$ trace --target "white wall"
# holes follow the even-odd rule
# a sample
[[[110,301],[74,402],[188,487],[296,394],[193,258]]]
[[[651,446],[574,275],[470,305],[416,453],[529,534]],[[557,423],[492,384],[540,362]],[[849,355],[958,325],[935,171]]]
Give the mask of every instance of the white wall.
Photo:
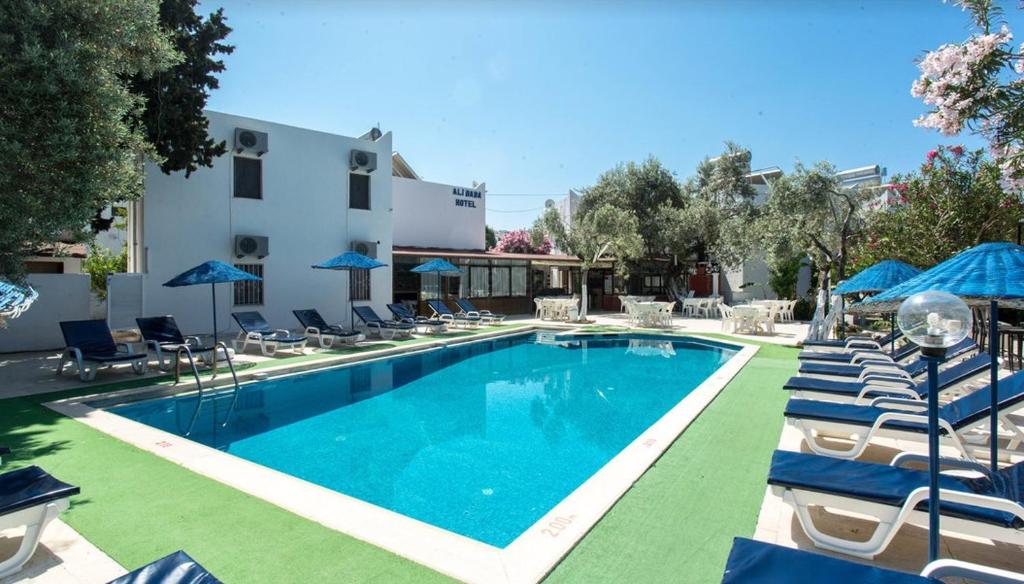
[[[28,283],[38,292],[39,296],[29,309],[16,319],[8,319],[6,328],[0,328],[0,352],[11,352],[58,349],[65,347],[59,325],[60,321],[90,319],[90,277],[85,274],[30,274],[27,279]]]
[[[394,212],[393,217],[395,245],[465,250],[480,250],[485,248],[485,213],[486,187],[482,185],[474,188],[440,184],[419,180],[393,177]]]
[[[269,151],[263,155],[263,199],[233,198],[233,169],[231,152],[215,160],[213,168],[201,168],[186,179],[183,172],[166,175],[150,162],[146,166],[146,190],[141,212],[144,304],[147,315],[173,314],[186,334],[211,331],[211,286],[164,288],[161,283],[211,258],[226,262],[262,263],[264,267],[264,306],[233,307],[232,284],[217,284],[218,327],[221,331],[238,329],[229,316],[232,311],[259,310],[273,327],[295,328],[299,325],[290,310],[316,307],[328,321],[350,322],[347,273],[312,269],[313,265],[350,249],[352,240],[378,241],[378,259],[390,266],[371,271],[372,307],[386,316],[386,304],[391,298],[392,197],[391,164],[392,138],[390,132],[374,142],[208,111],[210,137],[232,144],[236,126],[269,133]],[[351,149],[376,152],[378,166],[371,176],[371,211],[348,209],[348,162]],[[260,261],[250,256],[237,261],[232,254],[235,234],[269,236],[269,256]]]

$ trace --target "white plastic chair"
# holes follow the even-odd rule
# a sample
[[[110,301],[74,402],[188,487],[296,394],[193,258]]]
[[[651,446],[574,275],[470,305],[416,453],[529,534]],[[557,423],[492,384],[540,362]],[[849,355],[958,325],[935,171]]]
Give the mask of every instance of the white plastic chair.
[[[732,307],[721,302],[717,307],[721,316],[721,332],[731,332],[735,329],[736,323]]]

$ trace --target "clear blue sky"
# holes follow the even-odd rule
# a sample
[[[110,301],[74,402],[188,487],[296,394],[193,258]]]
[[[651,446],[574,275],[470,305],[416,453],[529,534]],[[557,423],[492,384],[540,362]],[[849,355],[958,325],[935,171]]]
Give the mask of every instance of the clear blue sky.
[[[225,9],[236,49],[209,104],[212,109],[354,136],[377,124],[395,135],[395,147],[425,179],[460,185],[486,180],[490,194],[553,195],[593,183],[600,173],[620,162],[655,155],[682,178],[690,175],[701,158],[719,153],[726,139],[752,149],[755,168],[827,159],[842,168],[878,163],[895,172],[913,169],[942,136],[910,125],[924,107],[908,93],[917,72],[914,62],[926,49],[967,37],[968,17],[956,6],[935,0],[785,1],[583,3],[519,2],[255,2],[203,2],[200,10]],[[528,225],[543,206],[544,196],[492,196],[488,202],[488,223],[500,229]],[[1021,20],[1010,3],[1011,27]]]

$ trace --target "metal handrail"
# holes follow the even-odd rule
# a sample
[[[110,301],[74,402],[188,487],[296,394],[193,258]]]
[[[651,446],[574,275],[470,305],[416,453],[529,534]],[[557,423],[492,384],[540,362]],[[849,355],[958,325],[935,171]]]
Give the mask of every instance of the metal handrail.
[[[192,433],[204,401],[204,390],[191,349],[186,345],[180,345],[176,351],[175,368],[175,384],[180,382],[181,357],[182,353],[186,355],[197,385],[198,395],[197,405],[184,436],[188,437]],[[237,403],[239,390],[238,378],[226,344],[222,341],[216,343],[213,348],[212,369],[211,380],[216,378],[218,349],[222,347],[233,381],[233,397],[227,413],[220,427],[226,427]]]

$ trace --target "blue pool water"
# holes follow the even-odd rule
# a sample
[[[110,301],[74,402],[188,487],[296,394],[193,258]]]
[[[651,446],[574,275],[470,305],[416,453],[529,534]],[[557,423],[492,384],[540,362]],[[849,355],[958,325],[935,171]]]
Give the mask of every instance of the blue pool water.
[[[324,370],[245,385],[226,427],[221,427],[230,400],[226,397],[207,398],[190,439],[348,495],[498,547],[504,547],[579,486],[735,354],[733,347],[701,341],[625,334],[581,341],[579,337],[555,345],[527,335],[469,344],[341,368]],[[163,398],[109,408],[114,413],[182,436],[198,403],[195,396]]]

